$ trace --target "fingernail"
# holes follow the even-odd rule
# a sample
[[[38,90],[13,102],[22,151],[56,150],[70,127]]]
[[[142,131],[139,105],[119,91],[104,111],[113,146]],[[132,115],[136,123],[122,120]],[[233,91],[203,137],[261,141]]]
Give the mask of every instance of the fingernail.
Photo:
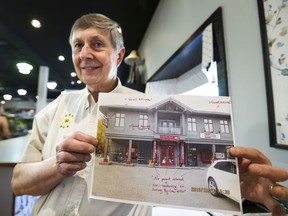
[[[89,152],[92,153],[95,151],[95,147],[93,146],[89,146]]]
[[[235,153],[236,149],[236,147],[233,147],[229,148],[230,153]]]
[[[97,139],[94,139],[91,144],[94,146],[98,145],[97,144]]]

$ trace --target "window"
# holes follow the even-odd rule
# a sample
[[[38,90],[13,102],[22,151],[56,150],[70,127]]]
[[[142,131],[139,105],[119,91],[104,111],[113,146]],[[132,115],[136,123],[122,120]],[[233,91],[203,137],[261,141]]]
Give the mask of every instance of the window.
[[[148,125],[148,115],[143,114],[145,115],[140,114],[139,117],[139,124],[138,122],[139,128],[143,127],[147,127]]]
[[[176,122],[173,120],[160,120],[160,125],[163,127],[167,127],[172,128],[176,127]]]
[[[220,120],[220,132],[222,133],[226,133],[226,134],[230,133],[229,129],[228,122],[227,120]]]
[[[188,125],[187,126],[188,131],[196,131],[196,118],[192,118],[188,117],[187,122]]]
[[[124,127],[125,115],[124,113],[116,113],[115,122],[115,127]]]
[[[213,133],[213,120],[211,119],[204,119],[204,126],[205,132],[208,132]]]
[[[236,166],[234,162],[226,161],[228,162],[219,162],[214,166],[215,168],[223,171],[232,173],[236,174],[237,170],[236,171]]]
[[[162,122],[161,126],[166,127],[167,127],[167,122],[162,121],[161,124]]]

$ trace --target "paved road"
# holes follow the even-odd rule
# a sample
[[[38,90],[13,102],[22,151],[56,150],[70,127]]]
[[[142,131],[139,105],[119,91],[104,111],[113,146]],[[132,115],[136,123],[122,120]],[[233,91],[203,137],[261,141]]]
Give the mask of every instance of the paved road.
[[[206,168],[184,168],[179,169],[155,168],[150,168],[147,166],[137,166],[130,167],[119,165],[100,165],[95,162],[94,171],[94,177],[92,189],[92,195],[94,198],[108,197],[119,202],[119,199],[124,200],[129,203],[141,203],[160,206],[176,207],[199,210],[208,209],[215,212],[219,211],[222,212],[240,212],[240,204],[225,197],[218,198],[213,196],[208,192],[205,178],[206,174]]]

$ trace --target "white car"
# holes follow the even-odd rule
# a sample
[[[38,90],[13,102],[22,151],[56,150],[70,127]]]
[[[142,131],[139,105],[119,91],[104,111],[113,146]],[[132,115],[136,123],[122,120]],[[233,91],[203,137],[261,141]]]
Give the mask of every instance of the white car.
[[[241,194],[240,189],[239,176],[237,173],[236,161],[231,159],[226,159],[228,160],[215,160],[210,166],[207,170],[206,179],[207,184],[208,182],[208,186],[209,192],[214,196],[218,196],[216,197],[223,196],[223,195],[239,203],[241,202]]]

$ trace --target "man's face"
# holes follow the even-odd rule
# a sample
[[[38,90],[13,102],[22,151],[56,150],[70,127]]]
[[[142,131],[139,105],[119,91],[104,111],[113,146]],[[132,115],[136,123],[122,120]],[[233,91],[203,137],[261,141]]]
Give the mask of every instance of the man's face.
[[[106,33],[101,32],[96,28],[89,28],[84,30],[78,29],[80,30],[75,31],[72,37],[72,58],[75,69],[79,79],[88,86],[90,91],[99,91],[108,84],[115,81],[117,74],[117,69],[123,58],[122,54],[116,52],[111,42],[111,37],[110,32]]]

